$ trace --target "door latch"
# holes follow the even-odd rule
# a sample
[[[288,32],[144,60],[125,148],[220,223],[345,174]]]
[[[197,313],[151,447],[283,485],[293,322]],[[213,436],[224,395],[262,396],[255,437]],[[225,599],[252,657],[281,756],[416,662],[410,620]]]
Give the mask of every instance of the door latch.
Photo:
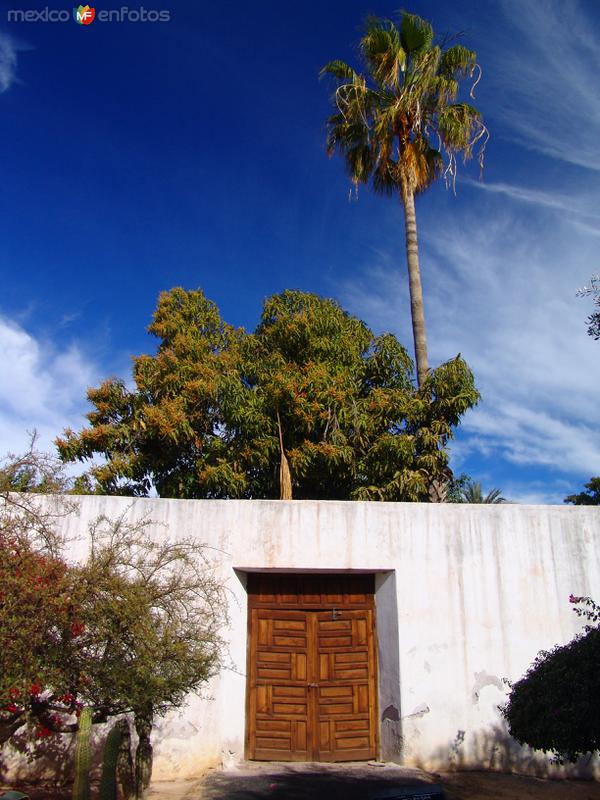
[[[335,608],[333,608],[332,611],[332,620],[336,620],[341,617],[342,612],[339,610]]]

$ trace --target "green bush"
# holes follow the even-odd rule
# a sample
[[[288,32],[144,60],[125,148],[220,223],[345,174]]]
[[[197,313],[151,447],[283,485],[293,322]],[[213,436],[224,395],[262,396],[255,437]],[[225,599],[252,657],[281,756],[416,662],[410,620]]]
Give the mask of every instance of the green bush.
[[[584,632],[565,645],[540,652],[523,677],[512,686],[508,702],[501,710],[508,723],[510,734],[521,743],[536,749],[555,752],[559,762],[568,761],[575,762],[582,754],[600,750],[600,629],[587,625]],[[596,621],[598,608],[589,598],[571,598],[572,603],[585,603],[591,610],[574,609],[578,614]]]

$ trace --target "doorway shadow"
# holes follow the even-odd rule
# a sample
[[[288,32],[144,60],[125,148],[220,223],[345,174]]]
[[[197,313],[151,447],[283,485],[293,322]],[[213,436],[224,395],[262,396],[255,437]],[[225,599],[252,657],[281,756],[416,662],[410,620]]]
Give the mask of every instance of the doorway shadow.
[[[239,772],[215,772],[203,781],[202,796],[205,800],[311,800],[369,800],[384,796],[391,791],[412,787],[432,788],[431,779],[417,770],[394,767],[347,766],[343,764],[327,765],[319,763],[292,766],[273,763],[261,766],[255,765],[255,775],[245,769]]]

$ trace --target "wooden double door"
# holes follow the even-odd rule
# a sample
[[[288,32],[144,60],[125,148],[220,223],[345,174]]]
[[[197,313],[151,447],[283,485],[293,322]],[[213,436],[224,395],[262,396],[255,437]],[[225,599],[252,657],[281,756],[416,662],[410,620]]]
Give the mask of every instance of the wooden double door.
[[[249,636],[247,714],[247,758],[259,760],[322,761],[370,760],[377,757],[377,695],[373,575],[296,575],[250,574],[249,579]]]

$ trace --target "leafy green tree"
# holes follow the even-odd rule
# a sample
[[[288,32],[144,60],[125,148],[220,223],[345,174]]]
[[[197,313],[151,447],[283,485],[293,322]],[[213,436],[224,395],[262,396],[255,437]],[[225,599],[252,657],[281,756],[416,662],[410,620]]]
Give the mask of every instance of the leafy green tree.
[[[86,461],[99,454],[105,460],[88,471],[101,492],[143,495],[154,485],[161,496],[193,498],[229,497],[248,498],[275,498],[282,495],[280,483],[287,464],[293,496],[300,499],[426,500],[432,479],[448,470],[446,445],[463,413],[479,400],[471,372],[460,356],[430,372],[420,391],[411,382],[413,365],[406,351],[391,333],[376,337],[363,322],[345,312],[336,302],[298,291],[285,291],[266,300],[260,322],[253,334],[228,326],[202,292],[177,288],[161,294],[150,331],[160,339],[157,353],[134,358],[135,389],[129,390],[123,381],[111,379],[87,394],[95,409],[87,415],[90,425],[78,433],[69,430],[56,442],[64,461]]]
[[[150,739],[154,721],[171,709],[181,707],[189,693],[195,691],[215,675],[221,666],[223,645],[220,633],[226,619],[226,600],[222,586],[216,578],[203,546],[191,540],[157,541],[149,536],[147,522],[129,524],[126,511],[120,519],[98,518],[90,529],[90,553],[84,565],[74,568],[80,600],[78,635],[70,649],[70,668],[77,701],[94,709],[94,722],[102,722],[120,714],[132,713],[138,739],[135,768],[137,796],[141,797],[150,780],[152,769],[152,748]],[[51,730],[61,730],[60,722],[50,721]]]
[[[588,335],[597,340],[600,340],[600,275],[596,275],[591,278],[590,285],[583,288],[576,293],[580,296],[592,296],[594,304],[598,310],[593,312],[588,318]]]
[[[590,481],[584,485],[587,491],[582,492],[568,496],[564,500],[565,503],[569,503],[577,505],[600,505],[600,477],[592,477]]]
[[[147,522],[129,524],[126,513],[118,519],[98,518],[89,529],[89,555],[82,564],[68,564],[60,554],[64,544],[59,534],[61,518],[75,511],[75,505],[58,496],[42,503],[37,490],[40,485],[62,493],[70,484],[56,458],[39,452],[32,446],[24,456],[8,456],[0,467],[0,701],[0,744],[8,740],[28,722],[33,724],[37,737],[78,730],[78,714],[84,705],[92,710],[95,724],[130,712],[137,730],[136,771],[140,798],[151,773],[152,753],[150,738],[154,718],[184,703],[187,694],[203,685],[221,666],[222,643],[220,631],[226,619],[226,597],[201,544],[187,540],[171,541],[166,535],[158,539],[150,537]],[[33,491],[18,494],[6,489],[16,483],[22,488],[26,483]]]
[[[464,502],[463,493],[466,487],[472,480],[469,475],[465,473],[462,473],[458,476],[452,475],[447,484],[447,502],[456,503]]]
[[[501,494],[501,490],[496,488],[491,490],[484,496],[481,483],[473,480],[468,480],[462,489],[461,498],[458,502],[471,503],[480,504],[478,503],[495,504],[506,502],[505,498]]]
[[[375,192],[387,195],[399,195],[404,211],[406,248],[414,342],[419,387],[424,385],[429,367],[418,249],[415,196],[427,188],[442,174],[454,182],[457,156],[469,159],[477,148],[481,161],[487,132],[479,112],[470,104],[458,99],[461,78],[474,75],[478,68],[474,52],[459,44],[447,48],[434,43],[434,33],[430,23],[413,14],[402,12],[399,26],[388,20],[369,17],[359,46],[366,72],[358,72],[341,60],[330,61],[321,72],[332,76],[339,82],[334,97],[335,112],[328,120],[327,148],[330,155],[337,150],[344,156],[348,172],[355,185],[371,182]],[[448,161],[444,168],[444,153]]]
[[[600,750],[600,673],[598,669],[600,658],[600,608],[588,597],[571,596],[569,601],[586,607],[573,609],[594,624],[585,626],[585,632],[578,635],[568,644],[540,652],[524,676],[512,686],[507,704],[501,710],[508,723],[510,733],[520,742],[533,748],[555,752],[558,761],[576,761],[584,754]]]

